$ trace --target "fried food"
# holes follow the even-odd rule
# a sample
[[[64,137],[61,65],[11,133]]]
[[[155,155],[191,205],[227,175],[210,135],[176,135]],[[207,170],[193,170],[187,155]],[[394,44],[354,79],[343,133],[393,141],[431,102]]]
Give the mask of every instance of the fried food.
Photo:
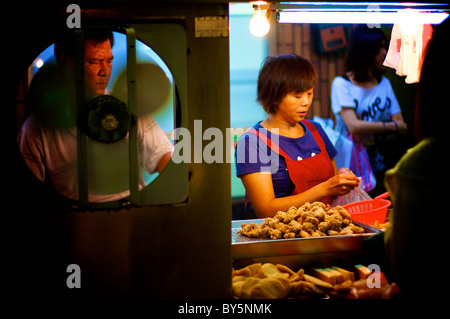
[[[328,297],[341,299],[344,298],[390,298],[390,289],[396,289],[397,293],[399,289],[394,282],[391,286],[381,272],[382,288],[373,289],[367,285],[367,274],[364,276],[358,275],[359,280],[355,281],[355,273],[339,267],[319,268],[312,270],[311,274],[305,274],[303,268],[296,272],[284,265],[268,263],[255,263],[241,269],[232,271],[232,293],[236,298],[247,299],[269,299],[292,298],[321,298]],[[367,269],[364,265],[354,265],[356,271]]]
[[[253,264],[241,269],[233,271],[233,276],[237,276],[248,277],[255,276],[256,274],[262,266],[262,264],[260,263],[255,263]]]
[[[389,222],[381,223],[377,220],[376,220],[373,226],[376,228],[380,229],[384,231],[388,228],[389,224]]]
[[[279,264],[275,265],[271,263],[257,263],[232,272],[232,292],[235,297],[245,299],[278,299],[301,294],[306,294],[313,295],[322,294],[330,288],[334,287],[319,280],[315,281],[313,279],[307,280],[305,275],[303,268],[296,272],[286,266]]]
[[[333,289],[333,285],[316,277],[310,275],[304,274],[304,277],[306,281],[314,285],[324,289]]]
[[[351,215],[346,209],[341,206],[332,207],[321,202],[308,202],[298,208],[293,206],[289,208],[287,212],[278,211],[273,218],[267,218],[259,225],[252,223],[243,223],[240,230],[238,230],[238,234],[252,238],[268,238],[272,239],[291,238],[303,238],[327,236],[347,235],[364,233],[364,229],[353,224],[351,219]]]
[[[281,272],[280,269],[276,266],[270,263],[264,263],[259,269],[255,276],[260,278],[277,277],[286,279],[289,277],[289,273],[285,272]]]
[[[290,284],[288,280],[283,278],[268,277],[260,280],[258,284],[254,285],[250,291],[250,298],[255,299],[276,299],[285,298],[289,294],[290,290]]]

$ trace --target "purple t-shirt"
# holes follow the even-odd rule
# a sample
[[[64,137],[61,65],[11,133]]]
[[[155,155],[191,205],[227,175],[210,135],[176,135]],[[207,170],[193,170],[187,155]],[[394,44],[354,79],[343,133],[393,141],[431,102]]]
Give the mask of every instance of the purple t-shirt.
[[[289,176],[284,158],[274,152],[254,134],[246,132],[241,137],[238,142],[236,150],[236,175],[239,177],[247,173],[264,172],[271,173],[275,197],[284,197],[290,195],[295,187]],[[299,138],[291,138],[271,133],[257,123],[253,128],[270,138],[272,142],[276,144],[293,160],[302,160],[316,155],[321,152],[320,148],[314,139],[312,134],[306,126],[300,123],[305,129],[305,134]],[[311,121],[314,125],[322,138],[329,156],[331,160],[336,156],[337,152],[330,140],[318,122]]]

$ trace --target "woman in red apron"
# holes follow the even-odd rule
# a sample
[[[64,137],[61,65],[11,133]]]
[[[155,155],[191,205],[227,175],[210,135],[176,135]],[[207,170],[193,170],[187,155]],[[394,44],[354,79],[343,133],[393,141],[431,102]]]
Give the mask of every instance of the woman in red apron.
[[[273,217],[278,210],[287,211],[290,206],[298,207],[307,202],[321,201],[330,205],[332,197],[346,194],[359,184],[359,180],[351,171],[337,170],[334,160],[330,158],[326,145],[334,150],[333,157],[336,152],[325,134],[321,135],[315,125],[304,118],[312,102],[314,84],[317,78],[314,68],[308,60],[296,55],[283,55],[276,57],[271,57],[266,60],[258,78],[258,100],[264,108],[268,115],[266,119],[244,134],[247,138],[240,138],[236,153],[237,174],[241,179],[258,217]],[[255,170],[255,165],[248,165],[241,159],[251,157],[251,152],[261,152],[265,147],[279,155],[283,172],[279,172],[276,176],[283,176],[294,184],[294,188],[291,193],[284,196],[276,195],[274,187],[283,182],[278,179],[274,180],[272,173],[266,173],[263,169]],[[313,145],[314,151],[306,158],[292,158],[282,147],[281,139],[289,141],[284,145],[298,145],[303,153],[306,149],[301,143],[304,138],[309,138],[309,145]],[[259,142],[249,145],[245,145],[252,135]],[[288,174],[284,173],[284,163]],[[245,170],[250,166],[254,170]],[[275,142],[272,137],[279,137]],[[290,146],[289,153],[294,152]],[[242,157],[244,151],[246,155]]]

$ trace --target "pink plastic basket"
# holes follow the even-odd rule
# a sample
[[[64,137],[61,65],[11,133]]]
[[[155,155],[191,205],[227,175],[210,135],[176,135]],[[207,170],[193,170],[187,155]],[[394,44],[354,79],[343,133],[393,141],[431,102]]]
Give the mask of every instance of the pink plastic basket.
[[[346,204],[342,206],[351,214],[353,220],[366,225],[374,225],[375,221],[382,223],[384,223],[386,218],[388,206],[392,205],[390,201],[385,199],[389,196],[388,191],[378,196],[371,200],[367,200]]]

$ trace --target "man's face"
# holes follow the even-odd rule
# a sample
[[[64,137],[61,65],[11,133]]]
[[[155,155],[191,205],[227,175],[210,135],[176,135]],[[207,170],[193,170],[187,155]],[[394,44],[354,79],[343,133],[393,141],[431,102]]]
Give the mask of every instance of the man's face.
[[[85,93],[87,98],[89,99],[96,95],[100,95],[105,94],[105,90],[108,85],[111,75],[113,58],[111,45],[109,40],[99,43],[93,40],[85,40]]]

